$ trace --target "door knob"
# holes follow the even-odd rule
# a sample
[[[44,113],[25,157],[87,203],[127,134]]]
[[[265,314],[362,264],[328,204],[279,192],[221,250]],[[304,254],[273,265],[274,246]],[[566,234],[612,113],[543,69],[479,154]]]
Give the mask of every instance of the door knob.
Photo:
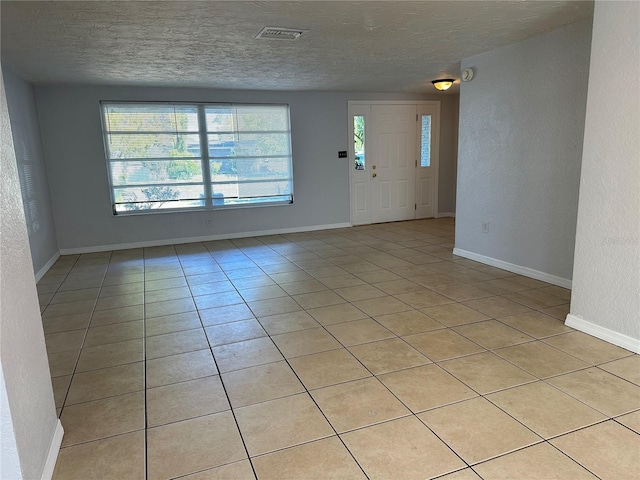
[[[378,177],[377,176],[377,173],[373,173],[372,176],[374,178]]]
[[[372,168],[374,171],[376,169],[376,165],[373,165]]]

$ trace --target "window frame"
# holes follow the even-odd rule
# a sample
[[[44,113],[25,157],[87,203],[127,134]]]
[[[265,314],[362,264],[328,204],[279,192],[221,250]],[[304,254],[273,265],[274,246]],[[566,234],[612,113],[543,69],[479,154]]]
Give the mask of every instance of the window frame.
[[[107,175],[112,214],[117,217],[122,216],[207,211],[234,209],[257,208],[291,205],[294,203],[294,176],[291,119],[290,105],[286,103],[244,103],[169,101],[122,101],[100,100],[99,105],[105,162]],[[188,106],[197,108],[198,132],[185,131],[184,135],[199,135],[200,157],[176,157],[177,160],[199,159],[202,173],[202,182],[181,182],[179,185],[197,185],[203,187],[204,195],[204,205],[184,207],[140,209],[119,212],[116,208],[116,199],[112,168],[111,164],[115,159],[110,158],[109,135],[120,131],[110,131],[107,127],[106,107],[115,105],[130,106]],[[209,135],[216,135],[215,131],[209,132],[207,128],[206,108],[214,108],[255,107],[284,107],[286,111],[288,129],[284,131],[280,130],[273,130],[278,133],[287,133],[288,155],[279,155],[278,158],[287,158],[289,166],[289,177],[283,180],[290,182],[291,193],[285,195],[291,198],[285,201],[270,201],[229,203],[220,205],[214,202],[213,192],[213,184],[210,167],[211,159],[209,147]],[[153,161],[169,161],[173,157],[157,157]],[[245,182],[239,180],[234,184],[241,185]],[[236,129],[233,134],[245,133]],[[184,132],[166,132],[171,135]],[[158,183],[153,185],[174,185]],[[137,159],[126,159],[131,162]],[[270,133],[270,129],[263,132]],[[150,132],[159,134],[164,132]]]

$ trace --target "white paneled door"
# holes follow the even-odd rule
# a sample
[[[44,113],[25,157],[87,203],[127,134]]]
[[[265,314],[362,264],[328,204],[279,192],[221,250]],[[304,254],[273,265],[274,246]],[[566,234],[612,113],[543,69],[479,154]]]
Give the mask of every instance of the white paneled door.
[[[432,217],[437,213],[437,150],[439,102],[424,102],[412,104],[367,103],[353,102],[349,107],[350,137],[354,139],[349,154],[350,161],[351,219],[353,225],[387,222]]]
[[[371,208],[372,223],[378,223],[411,219],[415,218],[415,172],[416,150],[416,105],[372,105],[371,110],[372,123],[371,128]]]

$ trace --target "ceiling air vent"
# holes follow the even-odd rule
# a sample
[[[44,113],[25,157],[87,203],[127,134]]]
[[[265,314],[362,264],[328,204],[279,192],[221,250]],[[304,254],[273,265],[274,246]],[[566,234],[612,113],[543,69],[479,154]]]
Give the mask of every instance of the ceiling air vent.
[[[305,30],[285,28],[273,27],[265,27],[253,38],[258,39],[267,39],[290,40],[294,40],[300,37],[303,33],[307,32]]]

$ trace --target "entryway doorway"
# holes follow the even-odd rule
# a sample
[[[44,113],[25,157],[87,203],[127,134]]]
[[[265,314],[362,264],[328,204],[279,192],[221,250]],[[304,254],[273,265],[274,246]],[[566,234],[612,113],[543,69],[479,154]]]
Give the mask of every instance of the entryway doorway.
[[[349,103],[349,137],[351,225],[357,225],[436,217],[437,213],[438,184],[440,101],[388,102],[366,102],[354,101]]]

